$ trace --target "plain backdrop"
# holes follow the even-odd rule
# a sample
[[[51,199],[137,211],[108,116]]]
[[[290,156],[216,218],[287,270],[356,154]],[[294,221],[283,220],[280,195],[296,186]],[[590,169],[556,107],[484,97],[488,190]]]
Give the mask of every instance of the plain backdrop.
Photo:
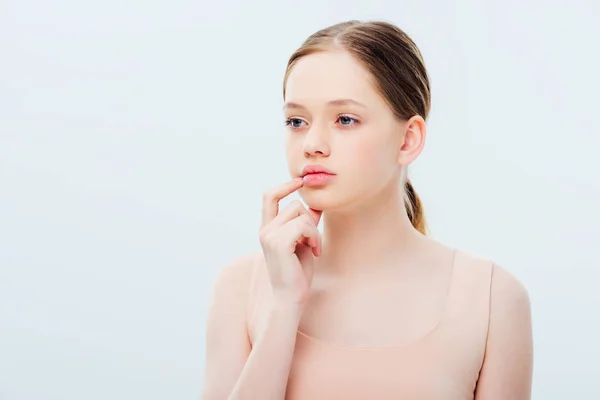
[[[600,140],[598,127],[600,52],[599,3],[591,0],[550,1],[346,1],[147,1],[3,0],[0,9],[0,400],[192,399],[200,397],[204,368],[205,323],[211,287],[219,268],[237,256],[260,249],[257,237],[262,191],[288,179],[283,150],[282,79],[287,59],[309,34],[328,25],[348,19],[382,19],[396,23],[413,37],[422,51],[431,76],[433,101],[426,148],[409,173],[424,202],[433,238],[494,260],[515,274],[528,288],[532,304],[535,344],[534,399],[600,399],[600,262]]]

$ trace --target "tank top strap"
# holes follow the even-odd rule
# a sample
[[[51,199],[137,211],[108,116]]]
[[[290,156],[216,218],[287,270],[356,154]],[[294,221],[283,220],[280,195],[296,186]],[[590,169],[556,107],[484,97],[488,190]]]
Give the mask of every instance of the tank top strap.
[[[491,295],[491,283],[493,271],[493,262],[466,253],[461,251],[456,251],[450,289],[448,294],[445,323],[462,331],[472,333],[474,337],[487,339],[487,331],[489,323],[489,315]]]

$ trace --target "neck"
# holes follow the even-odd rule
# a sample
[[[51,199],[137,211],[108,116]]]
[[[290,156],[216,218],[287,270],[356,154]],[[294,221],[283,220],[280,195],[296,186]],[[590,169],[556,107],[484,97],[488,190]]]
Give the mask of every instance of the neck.
[[[323,252],[317,263],[331,272],[351,272],[360,269],[370,269],[378,265],[386,265],[396,262],[399,256],[405,255],[408,243],[421,235],[413,227],[408,217],[399,188],[394,185],[366,202],[349,210],[328,210],[323,213]]]

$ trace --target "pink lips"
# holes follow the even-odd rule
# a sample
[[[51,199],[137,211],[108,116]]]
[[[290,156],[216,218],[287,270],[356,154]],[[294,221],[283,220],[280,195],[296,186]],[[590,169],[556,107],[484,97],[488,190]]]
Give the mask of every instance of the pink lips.
[[[303,169],[302,174],[305,186],[320,186],[325,185],[331,181],[334,178],[335,174],[323,166],[319,165],[308,165]]]

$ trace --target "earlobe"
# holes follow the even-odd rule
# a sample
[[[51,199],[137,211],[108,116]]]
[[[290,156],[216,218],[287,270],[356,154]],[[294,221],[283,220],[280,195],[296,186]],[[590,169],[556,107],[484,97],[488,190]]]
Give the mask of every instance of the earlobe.
[[[421,116],[416,115],[409,119],[404,125],[404,131],[403,135],[404,139],[399,153],[398,162],[401,166],[407,166],[413,162],[418,157],[422,150],[425,142],[426,134],[426,124],[424,120]]]

